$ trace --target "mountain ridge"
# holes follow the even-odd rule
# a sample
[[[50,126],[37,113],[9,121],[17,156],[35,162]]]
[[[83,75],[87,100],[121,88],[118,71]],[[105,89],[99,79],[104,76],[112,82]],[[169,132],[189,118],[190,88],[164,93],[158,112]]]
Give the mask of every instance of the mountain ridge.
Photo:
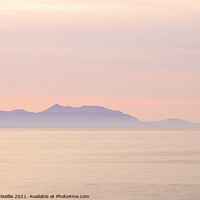
[[[23,128],[27,127],[36,128],[95,128],[200,128],[200,125],[188,122],[184,120],[176,118],[171,118],[163,120],[158,121],[150,122],[141,121],[132,115],[126,114],[118,110],[112,110],[102,106],[82,106],[78,107],[64,106],[58,104],[54,104],[54,105],[40,112],[30,112],[23,109],[17,109],[9,111],[0,111],[0,128],[19,128],[17,127]]]

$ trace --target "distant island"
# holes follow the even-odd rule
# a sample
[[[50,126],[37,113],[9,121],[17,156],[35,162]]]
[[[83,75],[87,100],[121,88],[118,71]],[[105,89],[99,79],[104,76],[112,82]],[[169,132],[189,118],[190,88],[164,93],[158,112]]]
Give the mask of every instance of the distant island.
[[[125,114],[120,111],[112,110],[104,107],[98,106],[85,106],[77,107],[63,106],[56,104],[51,107],[41,112],[36,113],[27,111],[22,109],[18,109],[10,111],[0,111],[0,128],[200,128],[200,124],[191,123],[181,119],[176,119],[172,118],[160,121],[151,122],[141,121],[135,117]]]

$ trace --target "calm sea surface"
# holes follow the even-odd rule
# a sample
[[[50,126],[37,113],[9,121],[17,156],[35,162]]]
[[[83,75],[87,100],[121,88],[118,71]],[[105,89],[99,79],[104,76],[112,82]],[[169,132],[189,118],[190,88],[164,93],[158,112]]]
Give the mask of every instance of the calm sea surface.
[[[25,194],[30,195],[43,194],[90,195],[90,200],[196,200],[200,200],[200,130],[105,130],[95,130],[79,129],[75,130],[65,129],[0,129],[0,195],[11,194]]]

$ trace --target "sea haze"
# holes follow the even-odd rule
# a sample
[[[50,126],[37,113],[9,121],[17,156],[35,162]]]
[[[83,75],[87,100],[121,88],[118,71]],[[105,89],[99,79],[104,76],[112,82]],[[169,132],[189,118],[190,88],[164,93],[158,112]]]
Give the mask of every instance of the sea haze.
[[[135,117],[125,114],[120,111],[114,110],[99,106],[85,106],[77,107],[63,106],[56,104],[51,107],[41,112],[35,113],[20,109],[9,111],[0,111],[0,128],[196,128],[200,127],[200,125],[191,123],[180,119],[173,119],[173,118],[155,122],[147,122],[141,121]]]
[[[119,199],[134,200],[167,200],[171,199],[176,200],[200,200],[200,130],[156,130],[150,129],[146,130],[126,129],[0,129],[0,139],[1,143],[0,150],[0,174],[1,180],[0,182],[1,194],[89,194],[91,200],[115,200]]]

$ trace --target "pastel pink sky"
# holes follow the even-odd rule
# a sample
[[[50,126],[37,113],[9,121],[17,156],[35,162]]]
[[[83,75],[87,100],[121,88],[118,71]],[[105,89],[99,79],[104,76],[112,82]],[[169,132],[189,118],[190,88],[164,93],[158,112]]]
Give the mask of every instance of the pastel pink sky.
[[[119,110],[137,117],[142,120],[147,120],[151,121],[173,117],[181,118],[190,121],[200,123],[200,1],[174,0],[96,0],[75,0],[71,1],[65,0],[0,0],[0,110],[9,110],[17,108],[22,108],[32,111],[40,111],[56,103],[73,106],[90,105],[100,105]]]

